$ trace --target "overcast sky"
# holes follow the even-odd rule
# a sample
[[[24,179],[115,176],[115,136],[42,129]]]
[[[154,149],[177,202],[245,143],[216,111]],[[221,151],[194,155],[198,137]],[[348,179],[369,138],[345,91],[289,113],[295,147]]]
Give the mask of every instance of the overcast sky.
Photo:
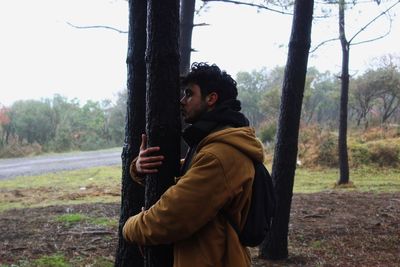
[[[33,99],[50,98],[55,94],[63,95],[69,99],[78,98],[83,105],[88,99],[97,100],[109,99],[114,100],[118,92],[126,89],[126,65],[127,35],[104,29],[92,29],[82,30],[71,27],[66,22],[81,26],[105,25],[124,30],[128,29],[128,6],[125,0],[0,0],[0,103],[7,106],[20,99]],[[239,71],[251,71],[265,66],[270,69],[276,66],[285,64],[292,17],[263,11],[259,12],[253,8],[219,3],[214,3],[196,17],[196,22],[209,22],[210,26],[195,28],[193,35],[193,48],[199,51],[192,54],[192,61],[205,61],[218,64],[234,76]],[[375,42],[351,48],[350,68],[353,74],[362,72],[368,65],[372,58],[388,53],[399,53],[400,18],[395,18],[390,37]],[[333,72],[339,72],[341,56],[339,42],[335,41],[321,48],[309,58],[309,66],[315,66],[321,71],[329,70]],[[349,38],[374,16],[380,7],[363,4],[361,11],[354,10],[347,23],[356,26],[348,29]],[[313,45],[337,36],[337,20],[317,20],[313,26]],[[376,36],[387,30],[387,24],[382,20],[361,37]],[[400,5],[393,10],[400,12]]]

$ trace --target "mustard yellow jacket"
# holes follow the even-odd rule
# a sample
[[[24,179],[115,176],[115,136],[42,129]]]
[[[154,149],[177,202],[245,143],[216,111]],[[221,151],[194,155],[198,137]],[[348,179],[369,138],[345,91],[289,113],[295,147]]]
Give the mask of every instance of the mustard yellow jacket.
[[[242,246],[235,231],[219,211],[223,208],[227,211],[238,225],[242,227],[249,208],[251,191],[251,185],[254,174],[253,160],[263,161],[264,157],[262,144],[256,139],[254,129],[247,127],[241,128],[229,128],[212,133],[201,141],[193,158],[191,165],[185,175],[180,178],[175,185],[170,187],[151,208],[128,219],[123,227],[123,234],[125,239],[140,245],[174,244],[174,267],[244,267],[252,265],[248,249]]]

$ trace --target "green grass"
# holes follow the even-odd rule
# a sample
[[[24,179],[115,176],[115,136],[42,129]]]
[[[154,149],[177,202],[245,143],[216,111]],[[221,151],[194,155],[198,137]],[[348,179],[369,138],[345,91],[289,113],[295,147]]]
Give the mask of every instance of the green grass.
[[[93,218],[81,213],[72,213],[68,214],[64,214],[55,217],[55,221],[64,223],[66,225],[70,225],[76,223],[88,223],[101,226],[112,227],[117,226],[118,224],[117,220],[104,217]]]
[[[332,190],[353,190],[361,192],[400,192],[400,170],[392,168],[388,169],[369,167],[364,168],[354,169],[350,169],[350,182],[352,182],[352,186],[340,188],[336,187],[336,183],[339,177],[339,170],[335,169],[315,170],[304,169],[300,168],[296,170],[296,175],[294,185],[294,193],[311,193]]]
[[[85,257],[74,257],[68,260],[63,254],[59,253],[51,255],[46,255],[34,260],[20,260],[15,263],[11,265],[4,264],[0,264],[0,267],[64,267],[81,266],[104,267],[110,267],[114,266],[114,261],[103,257],[94,257],[89,258]]]
[[[121,172],[121,167],[115,166],[110,167],[100,167],[78,170],[61,172],[28,177],[18,177],[14,179],[0,181],[0,212],[14,208],[25,208],[40,207],[52,205],[80,204],[85,203],[107,203],[120,201]],[[297,168],[294,186],[294,193],[310,193],[333,190],[353,190],[363,192],[400,192],[400,170],[393,168],[382,168],[366,167],[350,170],[350,179],[352,186],[345,188],[335,188],[339,175],[338,169],[313,169]],[[106,220],[98,219],[97,224],[111,225],[117,222],[110,222]]]
[[[56,254],[54,255],[46,256],[42,256],[42,257],[33,261],[33,266],[48,267],[69,267],[71,266],[66,260],[63,254]]]
[[[3,189],[10,189],[8,188],[16,189],[48,187],[66,190],[71,189],[75,189],[95,184],[101,186],[108,186],[115,185],[116,182],[120,183],[121,172],[121,167],[115,166],[109,167],[99,167],[77,170],[59,172],[27,177],[19,177],[0,181],[0,188]]]
[[[112,219],[105,217],[101,217],[97,218],[90,218],[89,221],[92,224],[103,226],[109,227],[113,227],[118,226],[118,221],[116,219]]]
[[[57,216],[55,219],[57,222],[61,222],[67,224],[67,225],[80,222],[87,221],[89,217],[83,214],[77,213],[73,213],[71,214],[65,214]]]
[[[17,177],[12,179],[0,181],[0,211],[16,208],[22,208],[39,207],[51,205],[76,204],[101,202],[104,203],[116,202],[120,200],[121,171],[121,167],[114,166],[108,167],[100,167],[78,170],[53,173],[27,177]]]

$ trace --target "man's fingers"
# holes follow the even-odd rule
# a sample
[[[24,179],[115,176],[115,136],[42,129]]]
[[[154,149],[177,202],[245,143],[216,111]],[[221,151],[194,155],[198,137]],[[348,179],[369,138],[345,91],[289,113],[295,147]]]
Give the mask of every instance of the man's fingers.
[[[141,137],[141,141],[140,150],[142,150],[146,149],[147,143],[147,138],[146,134],[142,134]]]
[[[160,147],[152,147],[145,149],[141,149],[141,151],[139,153],[140,156],[143,157],[147,156],[149,154],[156,152],[160,150]]]
[[[158,161],[161,161],[165,158],[162,156],[154,156],[152,157],[145,157],[141,159],[140,163],[150,163]]]
[[[156,167],[158,167],[162,165],[162,162],[160,161],[157,162],[143,163],[141,165],[142,170],[143,169],[150,169]]]

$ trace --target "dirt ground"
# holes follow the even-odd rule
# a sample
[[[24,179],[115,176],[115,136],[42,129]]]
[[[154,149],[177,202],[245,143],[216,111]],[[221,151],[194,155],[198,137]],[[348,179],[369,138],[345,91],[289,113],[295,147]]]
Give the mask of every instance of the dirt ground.
[[[289,257],[286,261],[274,262],[269,262],[257,258],[257,249],[250,249],[254,257],[252,266],[386,266],[400,266],[400,193],[391,193],[381,194],[332,191],[313,194],[295,194],[293,198],[290,228],[289,233]],[[118,222],[119,204],[87,204],[83,205],[57,206],[42,208],[11,210],[0,213],[0,264],[18,266],[22,266],[24,261],[36,259],[46,255],[53,255],[57,253],[62,253],[72,266],[112,266],[116,248],[117,238],[117,227],[115,223],[110,225],[99,224],[89,220],[69,223],[57,221],[57,216],[71,213],[81,213],[91,218],[110,218]]]

